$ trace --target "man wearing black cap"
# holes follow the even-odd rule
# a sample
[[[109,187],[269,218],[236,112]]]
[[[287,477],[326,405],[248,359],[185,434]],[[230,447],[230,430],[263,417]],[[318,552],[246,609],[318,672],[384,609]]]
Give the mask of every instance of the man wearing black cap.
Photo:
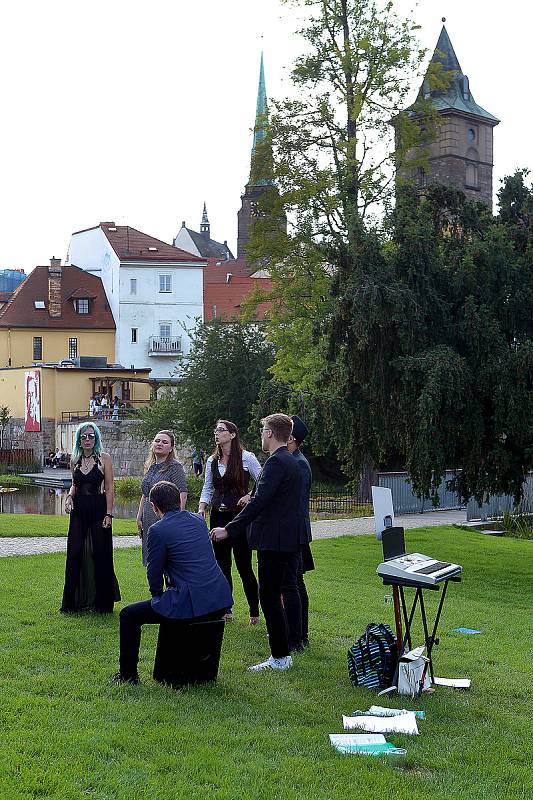
[[[291,593],[296,589],[298,593],[301,605],[301,627],[293,625],[288,616],[289,630],[289,641],[291,650],[300,651],[309,645],[308,632],[308,611],[309,603],[303,575],[307,571],[314,570],[314,563],[309,543],[312,537],[309,510],[309,502],[312,478],[312,473],[309,463],[299,448],[301,444],[308,434],[308,428],[298,415],[291,416],[293,423],[293,429],[287,445],[289,451],[297,461],[300,477],[299,514],[299,529],[300,555],[296,576],[286,571],[282,588],[282,596]]]

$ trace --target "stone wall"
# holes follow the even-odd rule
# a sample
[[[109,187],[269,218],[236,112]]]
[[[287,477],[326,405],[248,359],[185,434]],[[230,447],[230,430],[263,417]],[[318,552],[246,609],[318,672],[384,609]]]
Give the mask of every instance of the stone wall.
[[[24,432],[25,423],[23,418],[12,418],[7,427],[5,433],[5,438],[6,446],[18,449],[33,449],[35,460],[41,464],[44,464],[44,459],[50,451],[56,451],[55,426],[55,420],[48,418],[41,418],[41,432]]]

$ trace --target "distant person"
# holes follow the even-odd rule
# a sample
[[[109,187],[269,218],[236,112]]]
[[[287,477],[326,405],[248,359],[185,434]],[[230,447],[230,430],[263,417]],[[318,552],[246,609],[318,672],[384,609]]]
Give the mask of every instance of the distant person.
[[[61,448],[57,448],[57,449],[54,455],[54,465],[53,463],[54,468],[58,468],[61,464],[62,461],[64,457],[64,454]]]
[[[48,455],[45,459],[45,466],[47,466],[53,468],[55,455],[54,451],[49,451]]]
[[[215,448],[212,455],[207,460],[203,487],[200,498],[198,512],[205,517],[206,508],[210,504],[210,528],[225,527],[238,513],[248,498],[250,479],[256,480],[261,472],[261,465],[253,453],[243,449],[240,442],[238,426],[227,420],[218,420],[214,430]],[[244,532],[240,535],[213,544],[216,558],[232,589],[232,553],[244,590],[249,608],[251,626],[259,623],[259,603],[258,584],[252,565],[252,553]],[[231,620],[231,614],[228,614],[227,620]]]
[[[287,617],[301,612],[292,604],[293,596],[285,597],[284,607],[281,598],[281,588],[286,570],[296,573],[299,561],[300,534],[299,527],[300,473],[296,460],[288,451],[287,444],[293,425],[292,420],[286,414],[273,414],[263,418],[261,431],[262,449],[270,454],[263,468],[254,494],[250,501],[237,516],[224,527],[217,527],[210,531],[214,542],[222,541],[229,536],[233,539],[247,532],[249,546],[257,551],[260,600],[267,628],[271,655],[268,659],[249,668],[252,672],[267,669],[286,670],[292,666],[289,645]]]
[[[178,488],[168,481],[160,481],[151,488],[149,497],[157,521],[150,527],[148,542],[148,560],[147,575],[152,598],[125,606],[120,613],[120,671],[113,676],[114,683],[139,684],[138,663],[142,624],[159,624],[169,618],[176,622],[176,637],[179,643],[179,624],[181,620],[184,627],[192,621],[197,622],[221,619],[233,601],[228,583],[216,562],[205,522],[198,515],[180,510],[181,500]]]
[[[95,416],[96,418],[100,418],[101,414],[101,398],[100,394],[96,394],[94,398],[94,410]]]
[[[296,460],[300,471],[300,497],[299,508],[300,552],[297,572],[295,576],[290,573],[286,573],[282,585],[282,595],[285,601],[286,593],[297,590],[300,598],[301,614],[301,619],[288,617],[289,631],[289,644],[291,651],[301,651],[309,645],[308,620],[309,599],[304,580],[304,573],[314,569],[314,563],[309,543],[312,537],[309,509],[309,503],[312,478],[312,473],[309,463],[299,448],[309,432],[307,426],[296,414],[291,417],[293,424],[293,430],[287,445],[289,451]]]
[[[114,602],[121,599],[113,564],[112,526],[114,494],[113,467],[109,455],[103,452],[100,429],[93,423],[82,423],[76,430],[74,446],[71,460],[72,484],[65,503],[65,511],[70,514],[65,575],[65,582],[61,612],[70,613],[87,610],[93,610],[100,613],[112,613]]]
[[[101,403],[100,401],[102,417],[104,419],[108,419],[109,415],[109,400],[107,394],[103,394],[101,398]]]
[[[113,407],[112,420],[117,421],[119,420],[119,400],[117,396],[115,396],[113,403]]]
[[[94,397],[91,397],[89,401],[89,417],[91,417],[95,416],[95,401]]]
[[[204,451],[196,447],[193,451],[191,456],[194,475],[198,478],[202,473],[203,469],[203,465]]]
[[[147,548],[148,530],[157,520],[149,499],[150,490],[157,483],[163,480],[174,484],[180,495],[181,509],[185,510],[187,499],[187,483],[183,465],[179,462],[175,448],[175,438],[173,432],[168,430],[162,430],[157,433],[152,441],[148,457],[144,466],[145,471],[141,484],[142,493],[137,514],[137,525],[142,544],[142,564],[147,566]]]

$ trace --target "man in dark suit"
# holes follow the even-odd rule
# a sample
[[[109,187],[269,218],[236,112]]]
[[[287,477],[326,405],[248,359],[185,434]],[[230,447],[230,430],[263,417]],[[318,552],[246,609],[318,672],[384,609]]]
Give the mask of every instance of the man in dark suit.
[[[299,494],[300,474],[296,460],[288,452],[287,443],[292,430],[292,420],[284,414],[273,414],[262,419],[262,450],[270,453],[256,487],[255,494],[245,508],[224,528],[214,528],[211,533],[213,541],[220,541],[228,537],[236,537],[244,534],[248,525],[248,540],[250,548],[257,550],[260,603],[263,611],[268,632],[271,655],[268,660],[248,668],[253,671],[267,669],[286,670],[292,666],[289,646],[286,613],[290,615],[291,609],[283,606],[281,600],[281,586],[286,570],[296,572],[299,558]]]
[[[309,503],[312,478],[312,473],[309,463],[301,451],[300,446],[308,434],[308,429],[304,422],[296,414],[291,417],[293,424],[293,430],[288,442],[288,449],[297,462],[301,477],[299,510],[300,556],[296,575],[287,572],[281,589],[284,601],[287,593],[297,590],[301,609],[301,615],[297,622],[296,626],[291,629],[291,618],[288,616],[289,630],[289,643],[291,650],[300,651],[309,645],[308,632],[308,615],[309,601],[304,579],[304,573],[314,569],[314,563],[309,543],[312,538],[311,525],[309,511]]]
[[[137,668],[142,624],[159,624],[166,619],[181,620],[185,626],[192,620],[196,622],[220,619],[233,604],[229,585],[216,561],[206,525],[203,519],[192,513],[180,510],[180,494],[175,485],[166,481],[160,481],[154,485],[150,493],[150,501],[159,520],[150,527],[148,533],[148,554],[147,575],[152,598],[125,606],[120,613],[120,671],[113,676],[114,682],[139,683]]]

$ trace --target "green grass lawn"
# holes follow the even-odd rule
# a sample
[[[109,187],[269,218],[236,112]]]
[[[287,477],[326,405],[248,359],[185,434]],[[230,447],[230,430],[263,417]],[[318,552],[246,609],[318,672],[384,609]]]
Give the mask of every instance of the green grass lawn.
[[[428,800],[519,800],[531,796],[531,644],[528,636],[532,547],[529,542],[488,537],[448,527],[408,531],[408,547],[463,564],[463,583],[451,585],[441,624],[441,645],[434,650],[436,673],[445,677],[466,676],[473,680],[469,692],[444,688],[414,701],[397,697],[384,703],[427,711],[418,737],[388,735],[389,740],[409,751],[403,769],[379,760],[337,754],[329,745],[328,732],[341,732],[341,716],[376,702],[374,693],[349,687],[345,651],[369,621],[392,621],[392,607],[383,603],[386,591],[375,574],[381,548],[372,536],[318,541],[313,545],[317,568],[307,579],[311,599],[310,650],[296,658],[291,672],[271,674],[247,673],[245,667],[267,655],[264,625],[250,629],[240,586],[236,591],[235,622],[227,626],[218,683],[174,692],[150,680],[157,631],[153,625],[143,635],[140,669],[142,686],[115,687],[107,679],[117,669],[118,617],[59,615],[65,555],[0,558],[0,799],[9,800],[36,798],[110,800],[202,799],[227,800],[375,800]],[[138,550],[115,553],[116,569],[125,603],[147,596]],[[451,632],[460,625],[484,631],[471,637]],[[436,608],[436,591],[428,598],[429,612]]]
[[[36,515],[20,514],[0,514],[0,537],[66,536],[68,529],[69,520],[67,516],[55,515]],[[137,535],[137,528],[135,519],[123,519],[113,518],[113,535]]]

